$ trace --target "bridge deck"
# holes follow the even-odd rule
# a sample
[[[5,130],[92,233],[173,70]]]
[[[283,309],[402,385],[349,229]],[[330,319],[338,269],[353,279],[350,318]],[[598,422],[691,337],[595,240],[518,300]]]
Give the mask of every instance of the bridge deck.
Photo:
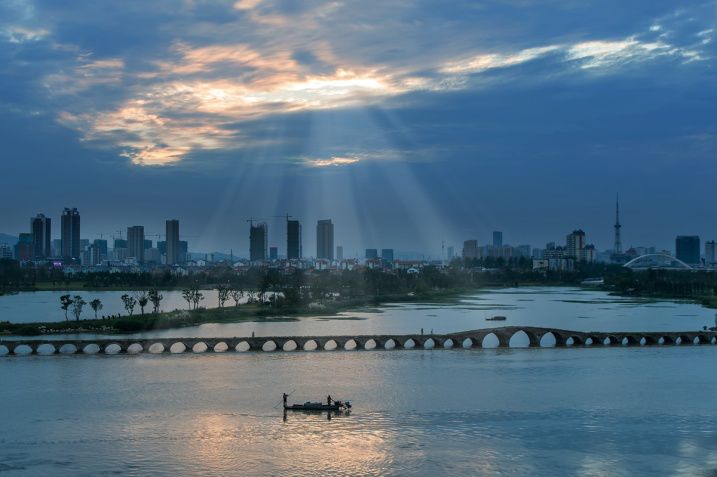
[[[551,328],[510,326],[436,335],[409,334],[403,335],[285,336],[263,337],[203,338],[153,338],[129,339],[119,336],[110,339],[70,340],[39,339],[25,340],[12,339],[0,340],[0,356],[11,356],[33,354],[117,354],[207,352],[242,351],[349,350],[392,349],[481,348],[487,336],[494,335],[500,348],[510,347],[511,338],[522,331],[528,338],[529,347],[541,347],[541,340],[547,335],[552,335],[556,347],[601,345],[606,346],[635,346],[697,344],[717,344],[717,332],[711,331],[655,332],[583,332]]]

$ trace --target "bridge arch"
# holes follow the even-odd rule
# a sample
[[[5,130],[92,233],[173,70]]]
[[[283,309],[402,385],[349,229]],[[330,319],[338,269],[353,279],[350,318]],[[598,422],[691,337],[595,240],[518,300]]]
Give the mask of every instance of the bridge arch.
[[[344,350],[351,351],[358,349],[358,344],[356,340],[354,339],[349,339],[344,343],[343,348]]]
[[[402,345],[402,347],[405,349],[412,349],[416,347],[416,343],[412,338],[408,338]]]
[[[294,351],[298,349],[298,345],[295,340],[291,339],[288,339],[282,346],[282,350],[290,352],[290,351]]]
[[[131,343],[127,348],[127,353],[133,355],[142,353],[144,350],[142,344],[138,343]]]
[[[276,350],[277,348],[277,344],[272,340],[268,340],[263,343],[262,347],[262,351],[268,352],[272,352]]]
[[[306,351],[314,351],[318,349],[318,343],[313,339],[309,339],[304,343],[303,350]]]
[[[396,348],[396,342],[394,339],[390,338],[384,343],[384,349],[387,350],[392,350]]]
[[[65,343],[60,346],[60,347],[58,351],[60,354],[73,354],[77,353],[78,349],[74,344],[70,343]]]
[[[374,350],[377,346],[377,342],[372,338],[366,341],[363,346],[364,350]]]
[[[436,343],[434,339],[433,338],[429,338],[424,341],[423,346],[424,349],[433,349],[436,347]]]
[[[562,337],[555,333],[549,331],[545,333],[540,337],[539,346],[542,347],[554,347],[558,346],[558,342],[562,342]]]
[[[181,342],[174,342],[169,348],[169,352],[173,354],[180,354],[186,352],[187,348],[186,344],[180,341]]]
[[[165,347],[163,343],[161,342],[154,342],[148,347],[147,351],[151,354],[160,354],[164,352],[165,351]]]
[[[539,341],[537,337],[531,333],[527,331],[523,330],[518,330],[512,334],[508,340],[508,346],[512,348],[524,348],[534,346],[536,346]]]
[[[646,254],[633,259],[628,262],[623,266],[630,269],[635,270],[662,269],[669,270],[692,270],[693,267],[673,256],[668,254]]]
[[[338,344],[335,339],[330,339],[324,344],[323,349],[327,351],[333,351],[338,349]]]
[[[90,343],[90,344],[85,345],[82,350],[83,354],[86,354],[91,355],[99,353],[100,349],[99,345],[98,345],[94,343]]]
[[[121,345],[117,343],[111,343],[104,347],[104,353],[110,355],[118,354],[122,352],[123,351]]]

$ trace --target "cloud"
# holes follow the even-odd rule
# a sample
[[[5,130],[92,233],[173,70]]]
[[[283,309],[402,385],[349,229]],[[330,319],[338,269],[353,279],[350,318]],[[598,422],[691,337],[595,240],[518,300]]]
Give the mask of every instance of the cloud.
[[[357,157],[341,157],[333,156],[327,159],[305,159],[305,164],[310,167],[317,168],[333,167],[350,165],[358,163],[361,159]]]
[[[12,26],[8,28],[0,30],[2,34],[9,42],[18,44],[21,43],[37,41],[45,39],[49,35],[49,31],[45,29],[35,29],[19,26]]]

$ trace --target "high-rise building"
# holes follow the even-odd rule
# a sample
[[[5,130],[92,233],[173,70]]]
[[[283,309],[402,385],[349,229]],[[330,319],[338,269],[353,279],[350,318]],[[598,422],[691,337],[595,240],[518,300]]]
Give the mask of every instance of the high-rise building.
[[[365,259],[370,260],[376,259],[378,256],[378,250],[376,249],[366,249],[365,252]]]
[[[189,257],[188,247],[188,243],[189,242],[180,240],[178,250],[179,250],[178,255],[178,259],[179,263],[185,263]]]
[[[20,233],[18,242],[15,245],[15,259],[21,261],[28,261],[33,259],[33,235],[30,233]]]
[[[98,265],[104,260],[108,259],[108,245],[107,240],[99,239],[94,239],[92,246],[92,265]]]
[[[254,225],[253,222],[250,226],[250,259],[252,262],[259,261],[264,261],[267,259],[268,249],[268,227],[266,223],[261,223]]]
[[[714,240],[705,242],[705,262],[708,267],[713,268],[717,265],[717,243]]]
[[[179,221],[176,219],[166,220],[166,242],[164,246],[166,249],[164,253],[166,253],[166,264],[171,265],[179,264]],[[158,241],[158,247],[161,255],[163,252]]]
[[[462,255],[464,259],[474,259],[479,258],[479,254],[478,249],[477,240],[465,240],[463,247]]]
[[[12,247],[5,243],[0,243],[0,259],[12,259],[13,257],[13,252]]]
[[[392,263],[394,260],[394,250],[392,249],[382,249],[381,253],[381,257],[384,262],[387,262]]]
[[[584,231],[580,230],[574,230],[571,234],[567,235],[566,240],[566,253],[567,257],[572,258],[579,260],[583,259],[584,251],[586,243],[586,236]]]
[[[300,222],[297,220],[287,220],[287,259],[302,259],[302,249],[301,226]]]
[[[492,242],[493,247],[502,247],[503,245],[503,233],[500,231],[494,231],[492,235],[493,235],[493,244]]]
[[[450,261],[454,258],[455,254],[455,250],[454,246],[448,246],[446,249],[446,258],[449,262]]]
[[[162,255],[168,256],[167,249],[167,242],[165,241],[157,241],[157,247],[161,256]],[[168,263],[170,262],[166,262],[164,263]]]
[[[33,238],[33,258],[38,259],[48,258],[52,256],[51,243],[51,219],[39,213],[36,217],[31,218],[31,231]]]
[[[144,242],[144,249],[147,250],[153,248],[153,244],[152,240],[145,239]]]
[[[678,236],[676,239],[676,258],[690,265],[695,265],[700,263],[700,240],[699,236]]]
[[[60,239],[53,239],[52,242],[52,251],[51,256],[54,257],[61,257],[62,255],[62,240]]]
[[[333,260],[334,256],[334,226],[330,218],[324,220],[319,220],[317,224],[317,259]]]
[[[339,261],[344,259],[344,253],[343,246],[337,246],[336,249],[336,259],[339,260]]]
[[[278,247],[274,246],[273,246],[269,248],[269,259],[272,260],[278,260]]]
[[[128,258],[134,258],[139,264],[144,262],[145,241],[144,236],[144,226],[132,226],[127,228],[127,240]]]
[[[80,214],[76,208],[65,208],[62,214],[61,221],[62,258],[68,260],[73,259],[79,261],[81,248],[80,240]]]

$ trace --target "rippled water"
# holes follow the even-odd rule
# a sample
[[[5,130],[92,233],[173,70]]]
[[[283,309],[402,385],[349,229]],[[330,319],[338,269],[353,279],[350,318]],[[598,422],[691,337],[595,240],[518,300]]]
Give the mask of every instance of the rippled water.
[[[713,475],[717,470],[717,384],[714,379],[717,346],[688,347],[441,351],[380,351],[115,357],[68,356],[7,358],[0,360],[2,425],[0,435],[0,474],[13,476],[126,474],[135,475]],[[290,413],[285,419],[275,407],[282,391],[296,390],[289,400],[320,399],[328,393],[339,399],[353,399],[355,409],[348,415]]]

